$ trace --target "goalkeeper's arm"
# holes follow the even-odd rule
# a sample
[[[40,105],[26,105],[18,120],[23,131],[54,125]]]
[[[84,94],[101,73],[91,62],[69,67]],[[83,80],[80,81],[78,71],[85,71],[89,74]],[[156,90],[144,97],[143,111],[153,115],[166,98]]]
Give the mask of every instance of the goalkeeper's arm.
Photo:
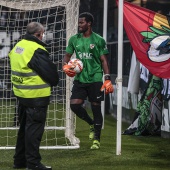
[[[108,67],[107,56],[106,55],[102,55],[101,58],[102,65],[104,73],[104,79],[105,79],[104,83],[101,88],[101,91],[104,91],[105,89],[105,94],[112,93],[113,93],[114,89],[111,81],[110,78],[109,65]]]
[[[66,53],[64,57],[62,62],[63,66],[67,64],[69,62],[72,55],[73,54]]]

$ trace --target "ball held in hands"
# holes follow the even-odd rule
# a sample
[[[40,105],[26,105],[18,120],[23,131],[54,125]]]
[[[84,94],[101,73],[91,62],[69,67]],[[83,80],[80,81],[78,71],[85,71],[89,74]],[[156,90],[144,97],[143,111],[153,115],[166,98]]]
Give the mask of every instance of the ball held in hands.
[[[73,69],[76,73],[76,74],[80,73],[83,69],[83,65],[82,61],[76,58],[72,59],[68,62],[68,65],[70,65],[74,67]]]
[[[76,73],[74,70],[74,66],[73,65],[69,65],[67,64],[63,66],[63,70],[69,77],[73,77],[77,74]]]

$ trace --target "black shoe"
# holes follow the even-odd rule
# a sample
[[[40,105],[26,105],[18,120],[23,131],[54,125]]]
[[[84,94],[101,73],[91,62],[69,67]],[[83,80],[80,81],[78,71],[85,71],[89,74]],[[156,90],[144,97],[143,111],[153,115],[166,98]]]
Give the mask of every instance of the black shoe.
[[[26,164],[14,164],[13,167],[15,169],[21,169],[26,168]]]
[[[28,168],[25,170],[51,170],[53,169],[49,166],[45,166],[42,164],[40,164],[32,168]]]

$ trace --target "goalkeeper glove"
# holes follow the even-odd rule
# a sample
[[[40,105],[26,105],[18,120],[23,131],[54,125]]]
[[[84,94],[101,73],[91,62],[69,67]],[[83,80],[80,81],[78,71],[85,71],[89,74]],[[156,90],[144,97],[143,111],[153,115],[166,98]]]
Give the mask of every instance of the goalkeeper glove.
[[[76,74],[77,73],[73,70],[75,66],[73,65],[69,65],[67,64],[63,66],[63,71],[70,77],[74,77]]]
[[[105,80],[105,81],[100,90],[103,91],[104,91],[105,88],[105,94],[113,93],[114,89],[112,84],[110,80]]]

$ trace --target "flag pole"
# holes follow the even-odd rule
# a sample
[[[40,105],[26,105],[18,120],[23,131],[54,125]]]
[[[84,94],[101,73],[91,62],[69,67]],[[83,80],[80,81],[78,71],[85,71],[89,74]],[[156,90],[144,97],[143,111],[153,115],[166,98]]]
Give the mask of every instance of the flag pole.
[[[103,18],[103,37],[107,43],[107,20],[108,14],[107,16],[108,12],[108,0],[104,0],[104,5]]]
[[[123,0],[119,0],[118,3],[118,76],[116,80],[117,88],[117,132],[116,149],[116,155],[121,155],[121,137],[122,131],[121,133],[122,125],[122,65],[123,43]]]
[[[104,0],[103,16],[103,37],[107,43],[107,21],[108,15],[107,17],[108,11],[108,0]],[[103,124],[102,129],[104,129],[104,124],[105,110],[105,95],[104,97],[104,101],[101,102],[101,107],[103,118]],[[103,80],[104,82],[104,78],[103,76]]]

